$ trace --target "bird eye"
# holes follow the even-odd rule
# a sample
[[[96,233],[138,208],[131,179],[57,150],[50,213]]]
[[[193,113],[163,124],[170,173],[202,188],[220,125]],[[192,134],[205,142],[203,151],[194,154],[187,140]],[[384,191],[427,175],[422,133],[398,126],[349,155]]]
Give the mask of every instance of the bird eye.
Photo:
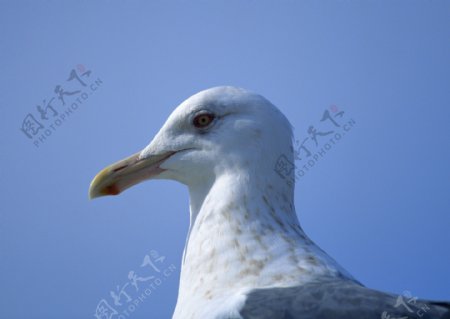
[[[193,120],[193,125],[197,128],[204,128],[211,124],[215,117],[214,114],[208,113],[204,113],[196,116],[195,117]]]

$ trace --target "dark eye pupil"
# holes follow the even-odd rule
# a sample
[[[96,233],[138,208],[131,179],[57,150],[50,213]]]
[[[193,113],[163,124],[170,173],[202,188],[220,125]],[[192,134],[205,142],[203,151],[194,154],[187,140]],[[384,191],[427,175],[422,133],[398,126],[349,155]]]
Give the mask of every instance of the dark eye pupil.
[[[203,114],[195,117],[193,122],[194,126],[200,128],[205,127],[211,123],[214,118],[214,115],[212,114]]]

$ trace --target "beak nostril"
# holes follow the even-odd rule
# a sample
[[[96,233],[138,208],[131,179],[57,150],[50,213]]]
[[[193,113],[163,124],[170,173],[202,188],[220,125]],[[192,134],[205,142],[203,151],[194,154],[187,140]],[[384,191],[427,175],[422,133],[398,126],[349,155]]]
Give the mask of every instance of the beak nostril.
[[[121,166],[117,168],[113,169],[113,172],[117,172],[121,170],[122,170],[128,166],[129,165],[125,165]]]

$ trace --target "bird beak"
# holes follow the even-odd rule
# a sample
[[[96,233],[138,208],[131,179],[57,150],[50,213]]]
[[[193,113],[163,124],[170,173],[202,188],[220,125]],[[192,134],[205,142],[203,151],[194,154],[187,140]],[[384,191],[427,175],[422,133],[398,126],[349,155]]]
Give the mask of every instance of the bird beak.
[[[161,154],[147,156],[141,159],[140,152],[107,167],[98,173],[92,181],[89,190],[89,198],[92,199],[103,196],[110,195],[117,195],[126,189],[143,181],[151,178],[159,174],[165,170],[159,167],[163,162],[176,152],[171,151]]]

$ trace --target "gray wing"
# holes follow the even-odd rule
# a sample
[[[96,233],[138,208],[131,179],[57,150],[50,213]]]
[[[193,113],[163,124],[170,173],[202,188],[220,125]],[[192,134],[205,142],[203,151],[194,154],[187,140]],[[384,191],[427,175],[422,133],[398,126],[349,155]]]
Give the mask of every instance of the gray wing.
[[[405,297],[385,293],[369,289],[355,282],[339,278],[334,279],[325,278],[297,287],[258,289],[252,290],[247,296],[246,302],[239,314],[245,319],[439,319],[450,319],[450,303],[444,302],[436,302],[421,300],[412,300]]]

